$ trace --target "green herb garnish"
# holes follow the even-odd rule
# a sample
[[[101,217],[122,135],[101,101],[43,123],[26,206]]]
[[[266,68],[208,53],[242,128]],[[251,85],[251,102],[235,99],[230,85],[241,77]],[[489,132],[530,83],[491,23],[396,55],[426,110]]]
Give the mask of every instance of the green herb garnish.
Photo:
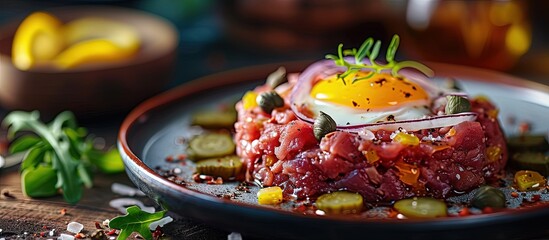
[[[87,137],[87,132],[85,128],[78,127],[74,115],[70,112],[61,112],[49,125],[41,122],[37,111],[30,112],[14,111],[7,115],[2,124],[8,127],[8,138],[13,139],[17,133],[25,131],[33,133],[33,135],[23,135],[17,138],[10,146],[10,153],[26,152],[21,166],[22,176],[22,188],[25,194],[32,197],[45,197],[55,195],[61,189],[65,201],[71,204],[77,203],[83,194],[82,186],[91,187],[93,183],[90,173],[90,167],[94,164],[102,170],[101,164],[107,164],[115,166],[121,166],[117,162],[121,162],[120,157],[115,158],[109,155],[105,155],[101,150],[95,148],[93,144],[93,138]],[[110,163],[104,160],[106,156],[109,156]]]
[[[392,75],[395,77],[402,77],[397,73],[404,68],[414,68],[428,76],[432,76],[433,72],[430,68],[418,62],[412,61],[407,61],[397,62],[394,58],[399,45],[400,40],[398,35],[394,35],[386,53],[386,64],[382,64],[375,61],[379,54],[381,44],[381,40],[377,40],[374,45],[374,41],[373,38],[369,38],[362,44],[358,50],[355,48],[343,50],[343,44],[339,44],[338,49],[338,55],[330,54],[326,55],[326,59],[334,60],[336,65],[345,67],[348,69],[343,73],[337,75],[346,85],[345,78],[350,75],[354,75],[363,69],[368,69],[372,71],[364,77],[358,78],[355,77],[351,83],[370,78],[375,75],[373,74],[380,73],[385,70],[390,70]],[[345,60],[344,56],[350,56],[354,57],[355,63]],[[369,63],[363,63],[364,58],[369,58]]]
[[[165,210],[154,213],[149,213],[142,211],[139,207],[135,206],[131,206],[127,208],[127,214],[123,216],[116,217],[109,221],[109,227],[115,229],[121,230],[117,238],[122,240],[126,239],[134,232],[139,233],[143,238],[148,239],[153,239],[150,228],[150,224],[159,220],[163,218],[166,212]]]

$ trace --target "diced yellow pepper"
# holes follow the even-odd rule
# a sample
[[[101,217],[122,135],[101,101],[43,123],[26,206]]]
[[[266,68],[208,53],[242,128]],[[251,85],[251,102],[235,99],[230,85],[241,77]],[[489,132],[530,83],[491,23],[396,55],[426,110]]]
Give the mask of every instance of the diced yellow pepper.
[[[455,135],[456,133],[456,131],[454,127],[453,127],[447,132],[446,136],[448,137],[451,137]]]
[[[369,151],[364,151],[363,153],[365,156],[368,162],[368,163],[372,164],[379,160],[380,158],[375,150],[367,150]]]
[[[480,103],[484,103],[489,101],[489,98],[488,97],[483,95],[478,95],[480,96],[477,96],[473,99],[476,101]]]
[[[413,186],[417,185],[420,172],[417,166],[410,164],[407,163],[401,160],[395,163],[395,167],[398,169],[398,173],[399,179],[403,182],[408,185]]]
[[[247,91],[243,97],[242,99],[244,110],[248,110],[257,106],[257,102],[256,99],[258,95],[256,92],[252,91]]]
[[[493,110],[489,110],[487,113],[488,116],[492,119],[497,119],[499,112],[499,110],[497,109],[491,109]]]
[[[412,146],[416,146],[419,145],[420,141],[416,136],[402,132],[400,132],[396,134],[396,135],[393,139],[393,141],[406,145]]]
[[[280,187],[276,186],[272,187],[270,187],[264,188],[259,190],[257,194],[258,199],[258,203],[262,205],[275,205],[281,203],[283,199],[282,190]]]
[[[499,159],[501,155],[501,148],[497,146],[491,146],[486,149],[486,155],[488,159],[489,162],[493,162]]]

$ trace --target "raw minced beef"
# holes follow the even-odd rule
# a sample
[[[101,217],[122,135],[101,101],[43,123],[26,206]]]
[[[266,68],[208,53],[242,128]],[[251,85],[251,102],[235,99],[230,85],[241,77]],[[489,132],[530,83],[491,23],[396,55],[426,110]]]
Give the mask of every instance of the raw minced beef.
[[[405,145],[392,140],[391,136],[395,132],[381,130],[374,132],[374,140],[368,140],[361,135],[340,131],[333,132],[327,135],[319,142],[315,139],[311,124],[298,120],[289,107],[288,92],[280,94],[285,98],[286,104],[270,113],[263,112],[258,106],[245,110],[241,101],[236,106],[239,117],[235,125],[236,131],[237,154],[242,158],[247,168],[247,181],[258,181],[264,186],[281,186],[286,197],[301,199],[318,196],[323,193],[339,190],[345,190],[360,193],[366,202],[390,201],[415,196],[430,196],[442,198],[472,190],[498,175],[506,164],[507,152],[505,141],[497,119],[497,111],[493,104],[483,98],[471,100],[472,110],[478,114],[476,121],[463,122],[454,126],[410,132],[422,141],[416,146]],[[261,92],[267,90],[264,85],[254,91]]]

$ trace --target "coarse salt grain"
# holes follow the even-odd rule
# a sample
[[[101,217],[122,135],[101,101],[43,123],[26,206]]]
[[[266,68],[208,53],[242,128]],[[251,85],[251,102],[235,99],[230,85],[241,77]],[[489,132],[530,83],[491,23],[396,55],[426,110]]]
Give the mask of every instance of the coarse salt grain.
[[[127,212],[126,207],[134,205],[138,206],[142,210],[149,213],[153,213],[155,212],[155,208],[153,207],[149,207],[145,206],[142,202],[136,199],[130,198],[119,198],[110,201],[109,204],[112,207],[118,209],[121,213],[126,214]]]
[[[75,239],[74,236],[66,234],[61,234],[58,238],[58,240],[73,240]]]
[[[227,238],[227,240],[242,240],[242,238],[241,234],[236,232],[233,232],[229,234]]]
[[[145,194],[141,191],[138,189],[131,187],[130,186],[118,183],[113,183],[111,186],[111,191],[114,193],[125,196],[145,196]]]
[[[80,233],[84,227],[83,224],[76,222],[70,222],[67,226],[67,231],[74,233]]]
[[[157,221],[153,222],[149,225],[149,229],[152,231],[154,231],[158,226],[163,227],[164,225],[173,221],[173,217],[172,219],[169,215],[168,217],[165,217]]]

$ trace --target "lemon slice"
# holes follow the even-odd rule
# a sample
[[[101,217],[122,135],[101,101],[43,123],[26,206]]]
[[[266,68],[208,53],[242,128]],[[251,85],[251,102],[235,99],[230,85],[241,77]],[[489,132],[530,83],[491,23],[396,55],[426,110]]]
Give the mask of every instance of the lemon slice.
[[[64,47],[64,41],[61,32],[62,23],[56,18],[48,13],[40,12],[35,12],[24,19],[18,28],[15,34],[12,49],[12,61],[16,68],[23,70],[27,70],[39,63],[45,62],[55,57]]]
[[[139,47],[140,43],[139,35],[135,28],[130,25],[118,21],[95,17],[85,17],[69,22],[64,26],[63,33],[68,45],[75,44],[79,42],[94,39],[108,39],[118,46],[118,47],[127,51],[137,51]]]
[[[56,66],[61,69],[69,69],[86,64],[92,63],[117,61],[130,58],[134,52],[130,52],[111,41],[107,39],[94,39],[92,40],[83,41],[72,45],[58,55],[54,60]]]
[[[72,21],[66,24],[63,29],[63,34],[69,47],[58,55],[53,61],[58,68],[65,69],[69,69],[89,63],[106,62],[113,62],[131,58],[138,50],[140,46],[140,40],[137,31],[130,25],[115,21],[101,18],[91,17],[87,17]]]

